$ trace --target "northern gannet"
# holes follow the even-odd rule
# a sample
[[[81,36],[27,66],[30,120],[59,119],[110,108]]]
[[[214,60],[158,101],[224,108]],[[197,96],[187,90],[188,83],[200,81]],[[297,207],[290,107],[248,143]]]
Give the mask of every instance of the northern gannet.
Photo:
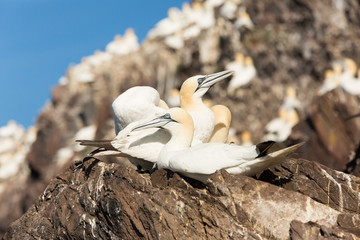
[[[97,147],[99,148],[90,154],[94,156],[107,155],[119,156],[128,158],[133,164],[146,170],[150,170],[156,161],[161,150],[170,138],[169,132],[159,129],[147,129],[140,131],[133,132],[132,129],[136,126],[154,117],[162,114],[167,111],[167,106],[161,108],[161,103],[165,104],[159,97],[158,92],[154,89],[150,87],[134,87],[121,94],[113,103],[113,108],[115,125],[117,136],[112,140],[77,140],[81,145]],[[207,142],[211,136],[214,126],[214,115],[212,111],[204,105],[201,98],[213,84],[231,75],[232,71],[224,71],[208,75],[200,75],[191,77],[184,82],[180,91],[180,97],[182,100],[182,106],[192,113],[196,122],[203,121],[203,123],[199,123],[198,134],[199,138],[194,138],[196,144],[202,143],[201,138]]]
[[[121,35],[116,35],[114,39],[114,41],[110,42],[106,47],[106,52],[116,55],[125,55],[131,52],[132,52],[136,51],[139,47],[138,39],[136,35],[135,34],[133,29],[127,29],[123,37],[119,36]]]
[[[69,78],[70,78],[72,83],[78,82],[83,83],[89,83],[94,81],[95,80],[95,76],[92,70],[92,68],[90,64],[86,58],[82,58],[81,63],[71,66],[70,67],[68,71]]]
[[[241,12],[239,17],[237,19],[234,24],[234,28],[240,30],[243,28],[252,29],[254,28],[254,25],[251,19],[249,14],[248,13],[244,11],[245,12]]]
[[[116,136],[113,140],[77,140],[81,145],[88,146],[98,147],[98,149],[89,154],[95,156],[108,155],[124,157],[137,166],[145,170],[150,170],[155,162],[160,151],[166,142],[170,139],[170,135],[165,131],[157,129],[149,129],[139,132],[131,132],[133,126],[141,123],[156,116],[163,114],[168,108],[167,104],[161,99],[157,90],[148,86],[136,86],[127,90],[116,98],[112,104]]]
[[[336,63],[334,63],[332,69],[329,69],[325,71],[324,77],[324,81],[318,92],[318,95],[322,95],[336,88],[340,85],[340,79],[342,71],[342,68],[340,64]]]
[[[252,58],[248,56],[244,58],[244,57],[241,53],[237,53],[235,56],[235,61],[230,63],[226,66],[226,69],[234,71],[234,75],[232,79],[230,81],[227,90],[229,94],[232,94],[238,88],[249,83],[256,75],[256,69],[253,63],[253,62]]]
[[[265,142],[270,140],[280,142],[285,141],[291,133],[292,128],[299,122],[299,116],[297,111],[299,111],[301,107],[300,102],[296,98],[296,93],[294,87],[288,87],[286,91],[286,96],[283,103],[280,107],[278,113],[279,117],[272,120],[265,126],[265,131],[266,133],[263,139]]]
[[[149,31],[148,36],[149,39],[153,39],[157,37],[163,37],[168,36],[175,33],[183,28],[184,22],[182,12],[177,8],[173,7],[168,10],[168,17],[159,21],[153,29]]]
[[[178,108],[171,108],[167,113],[148,122],[138,126],[132,130],[135,131],[151,128],[161,128],[167,130],[171,134],[171,138],[161,151],[157,163],[159,169],[163,168],[168,169],[186,176],[200,181],[206,183],[211,174],[215,173],[217,170],[224,169],[232,174],[241,174],[251,176],[256,174],[276,164],[280,163],[291,153],[302,144],[302,143],[270,153],[266,152],[274,143],[263,143],[256,146],[238,146],[234,144],[212,143],[206,143],[190,147],[192,141],[194,129],[192,118],[184,109]]]
[[[212,107],[211,106],[211,110],[214,114],[215,118],[215,124],[214,129],[208,142],[215,142],[226,143],[228,139],[229,132],[231,121],[231,111],[226,106],[222,105],[216,105]]]
[[[178,89],[174,88],[169,91],[168,96],[166,99],[166,101],[170,107],[179,107],[180,105],[180,94]]]
[[[202,143],[208,142],[214,128],[215,122],[215,118],[213,112],[209,108],[205,106],[202,100],[203,95],[208,91],[210,87],[221,80],[225,79],[232,74],[232,71],[225,71],[221,72],[208,75],[199,75],[188,78],[182,85],[180,91],[180,106],[184,109],[190,114],[193,119],[195,128],[194,129],[194,138],[192,144],[192,146]]]
[[[340,81],[340,85],[341,87],[344,91],[354,95],[360,95],[360,75],[359,77],[360,69],[358,72],[358,78],[355,77],[356,72],[357,70],[357,66],[355,62],[351,59],[347,58],[344,61],[344,71],[341,75]]]
[[[115,125],[115,129],[116,135],[129,124],[133,122],[155,116],[163,113],[168,108],[166,103],[160,99],[160,96],[157,90],[151,87],[147,86],[138,86],[130,88],[121,94],[113,101],[112,106],[113,113]]]
[[[253,145],[251,138],[252,138],[251,133],[252,132],[247,131],[243,131],[241,134],[241,146],[249,146]]]

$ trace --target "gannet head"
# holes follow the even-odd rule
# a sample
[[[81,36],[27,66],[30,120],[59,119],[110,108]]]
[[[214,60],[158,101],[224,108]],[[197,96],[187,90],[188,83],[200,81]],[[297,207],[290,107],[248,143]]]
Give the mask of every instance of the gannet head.
[[[334,71],[330,69],[327,69],[324,74],[325,80],[329,80],[330,79],[334,76]]]
[[[246,56],[248,57],[245,57],[244,63],[246,67],[251,67],[255,64],[253,64],[253,60],[250,56]]]
[[[235,56],[235,61],[240,63],[244,63],[244,55],[241,53],[236,53]]]
[[[296,99],[296,91],[294,87],[290,86],[286,88],[286,97],[292,99]]]
[[[136,126],[131,130],[133,131],[137,131],[150,128],[157,128],[166,129],[170,131],[170,133],[174,133],[174,132],[178,133],[178,130],[183,126],[193,131],[194,127],[192,118],[191,117],[185,110],[181,108],[176,107],[168,110],[169,111],[165,114],[155,118],[154,119],[140,125]]]
[[[252,141],[251,139],[252,137],[250,132],[249,131],[245,131],[241,133],[241,143],[244,144],[249,144],[249,142],[251,146],[252,145]]]
[[[122,40],[122,36],[120,34],[116,34],[114,38],[114,41],[121,41]]]
[[[181,87],[180,92],[180,101],[182,106],[184,104],[181,102],[189,102],[188,100],[194,97],[200,99],[209,89],[212,86],[216,83],[224,79],[233,74],[233,71],[223,71],[217,73],[206,75],[199,75],[191,77],[184,81],[184,82]]]
[[[353,60],[349,58],[345,58],[344,61],[345,67],[344,65],[344,70],[348,72],[353,76],[356,74],[357,65],[356,64]]]

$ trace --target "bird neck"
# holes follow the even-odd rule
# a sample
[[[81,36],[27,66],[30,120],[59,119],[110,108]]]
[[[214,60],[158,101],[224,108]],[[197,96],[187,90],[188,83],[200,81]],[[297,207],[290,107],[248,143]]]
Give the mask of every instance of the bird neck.
[[[186,126],[182,125],[182,126],[175,130],[170,130],[171,138],[164,147],[162,151],[164,152],[168,152],[182,150],[190,147],[193,138],[193,134],[194,130],[193,131],[193,126]]]
[[[202,108],[206,107],[202,101],[202,99],[198,97],[190,96],[186,96],[181,95],[180,98],[180,104],[181,108],[185,109],[186,111],[193,110],[197,108]]]

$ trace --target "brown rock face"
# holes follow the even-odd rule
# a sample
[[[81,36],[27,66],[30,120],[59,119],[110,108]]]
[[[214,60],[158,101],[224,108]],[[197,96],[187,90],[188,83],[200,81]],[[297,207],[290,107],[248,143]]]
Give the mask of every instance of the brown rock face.
[[[351,161],[356,161],[359,156],[355,156],[355,152],[359,141],[360,131],[360,117],[356,117],[359,112],[359,108],[360,102],[358,98],[354,96],[344,93],[341,89],[336,89],[320,97],[315,98],[310,108],[307,118],[294,127],[289,142],[293,140],[307,141],[299,154],[300,157],[318,162],[334,169],[344,171],[347,167],[349,172],[355,172],[355,169],[350,169]]]
[[[96,159],[89,159],[83,163],[75,163],[66,171],[51,182],[39,199],[23,216],[12,224],[4,239],[76,239],[80,238],[95,239],[240,239],[285,239],[291,237],[303,237],[297,239],[304,239],[308,236],[315,236],[320,232],[329,233],[333,239],[338,239],[342,236],[351,237],[360,236],[357,230],[359,223],[358,215],[350,214],[345,215],[304,195],[251,178],[239,175],[235,176],[223,171],[215,173],[206,186],[193,181],[187,181],[178,175],[164,170],[158,170],[153,175],[141,174],[130,168],[112,164],[107,164]]]
[[[315,162],[302,159],[290,158],[292,159],[286,159],[282,164],[263,172],[257,179],[275,184],[289,190],[298,192],[311,197],[314,200],[330,207],[338,211],[360,214],[360,207],[359,209],[360,198],[359,192],[360,186],[360,178],[334,170],[333,170]]]

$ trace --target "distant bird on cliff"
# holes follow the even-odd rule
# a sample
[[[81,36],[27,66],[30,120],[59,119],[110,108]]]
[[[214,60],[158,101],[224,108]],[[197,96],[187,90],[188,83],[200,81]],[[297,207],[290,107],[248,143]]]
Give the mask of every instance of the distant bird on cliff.
[[[229,94],[233,94],[234,93],[236,89],[249,83],[256,75],[256,69],[253,63],[253,62],[252,58],[248,56],[244,57],[242,53],[237,53],[235,56],[235,61],[231,62],[226,65],[226,69],[234,71],[234,73],[233,77],[230,81],[227,90]]]
[[[239,17],[237,19],[234,24],[234,28],[240,30],[244,28],[251,29],[255,28],[254,27],[254,25],[251,19],[249,14],[247,12],[243,11],[244,12],[241,12]]]
[[[220,11],[220,15],[225,18],[230,19],[230,20],[235,18],[237,9],[238,7],[236,3],[232,1],[227,1],[221,6]]]
[[[87,60],[91,67],[97,67],[101,65],[110,61],[113,57],[110,53],[99,51],[101,50],[96,50],[94,54],[94,55],[86,57],[84,58]]]
[[[178,9],[174,7],[173,7],[168,10],[168,17],[159,21],[153,29],[149,31],[148,37],[149,39],[153,39],[159,37],[165,37],[173,34],[177,32],[182,29],[184,25],[184,21],[182,12]]]
[[[215,122],[215,118],[213,112],[209,108],[205,106],[202,100],[203,95],[208,91],[211,86],[220,81],[232,75],[233,71],[225,71],[221,72],[208,75],[200,75],[194,76],[186,80],[182,85],[180,91],[180,102],[181,108],[185,109],[189,113],[193,119],[194,123],[194,138],[192,142],[192,146],[202,143],[208,142],[214,128]]]
[[[135,127],[133,131],[136,131],[151,128],[160,128],[165,129],[170,132],[171,138],[161,151],[156,164],[159,169],[163,168],[172,170],[186,176],[200,181],[206,183],[211,174],[215,173],[217,170],[224,169],[232,174],[241,174],[251,176],[256,174],[276,164],[280,163],[290,154],[302,144],[302,143],[270,153],[268,151],[274,142],[261,143],[255,146],[250,146],[246,147],[233,144],[213,143],[205,143],[190,147],[192,141],[194,129],[192,118],[184,109],[178,108],[172,108],[165,114],[139,126]]]
[[[346,92],[347,92],[353,95],[360,95],[360,69],[357,71],[357,67],[356,63],[351,59],[347,58],[344,61],[344,70],[342,74],[341,73],[340,84],[341,88]],[[356,70],[357,72],[357,77],[357,79],[355,75],[356,75]]]
[[[215,118],[215,122],[214,129],[208,142],[215,142],[226,143],[228,139],[229,132],[231,121],[231,111],[226,106],[222,105],[216,105],[211,107],[211,110],[214,114]]]
[[[265,135],[263,139],[265,141],[269,141],[269,140],[281,142],[286,140],[291,133],[292,127],[296,125],[299,121],[299,117],[298,112],[301,107],[300,101],[296,98],[296,90],[292,87],[288,87],[286,91],[286,96],[282,105],[280,106],[278,114],[279,114],[279,117],[272,120],[265,126]]]
[[[253,145],[251,132],[247,131],[243,131],[241,134],[241,144],[239,145],[244,146],[249,146]]]
[[[179,107],[180,105],[180,93],[178,89],[174,88],[169,91],[168,96],[166,100],[167,104],[171,107]]]
[[[329,69],[325,71],[324,81],[318,92],[318,95],[322,95],[336,88],[340,85],[340,80],[342,71],[342,67],[339,63],[335,62],[333,65],[332,69]]]
[[[77,82],[82,83],[89,83],[94,81],[95,80],[95,76],[93,72],[92,68],[90,64],[86,58],[83,58],[80,64],[75,65],[70,67],[68,71],[68,79],[71,79],[72,84],[73,83]]]
[[[116,35],[113,41],[106,45],[106,52],[116,55],[125,55],[135,51],[138,50],[139,46],[138,39],[136,35],[135,34],[133,29],[127,29],[123,37],[120,36],[122,35]]]

